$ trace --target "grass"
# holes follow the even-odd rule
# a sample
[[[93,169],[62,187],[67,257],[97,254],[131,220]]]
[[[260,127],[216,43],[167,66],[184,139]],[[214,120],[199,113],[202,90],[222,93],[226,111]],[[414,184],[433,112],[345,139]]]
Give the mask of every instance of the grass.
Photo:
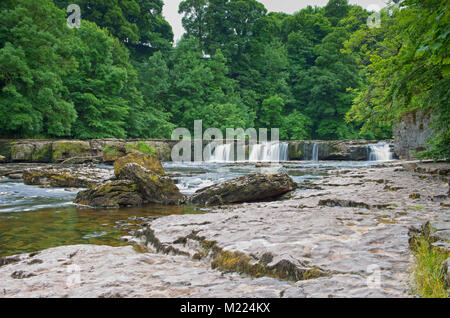
[[[449,292],[448,292],[445,280],[445,272],[442,263],[450,256],[449,252],[440,249],[432,246],[428,240],[423,236],[418,237],[413,248],[413,252],[415,260],[414,269],[414,277],[416,292],[419,296],[426,298],[449,298]]]

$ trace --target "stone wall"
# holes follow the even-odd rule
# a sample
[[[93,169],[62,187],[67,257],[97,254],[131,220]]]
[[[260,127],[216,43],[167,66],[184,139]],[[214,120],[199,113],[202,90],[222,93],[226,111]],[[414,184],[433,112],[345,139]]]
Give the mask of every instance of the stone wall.
[[[143,142],[154,147],[157,153],[158,157],[161,161],[170,161],[172,148],[179,141],[167,140],[137,140],[109,139],[75,140],[6,140],[0,140],[0,156],[4,157],[3,162],[62,163],[71,163],[100,162],[111,163],[127,153],[127,149],[128,145]],[[317,143],[319,160],[340,160],[363,161],[368,160],[369,151],[368,145],[376,142],[363,140],[350,140],[348,141],[285,141],[289,144],[288,149],[288,154],[289,160],[311,160],[312,149]],[[194,146],[192,141],[191,153],[193,158],[194,152]],[[204,148],[210,141],[202,141]],[[246,153],[248,156],[249,148],[246,144]]]
[[[426,150],[426,143],[431,137],[433,133],[430,127],[431,123],[431,115],[418,112],[413,112],[403,116],[398,124],[392,129],[395,137],[394,144],[395,153],[402,159],[406,159],[407,160],[415,158],[415,152]]]

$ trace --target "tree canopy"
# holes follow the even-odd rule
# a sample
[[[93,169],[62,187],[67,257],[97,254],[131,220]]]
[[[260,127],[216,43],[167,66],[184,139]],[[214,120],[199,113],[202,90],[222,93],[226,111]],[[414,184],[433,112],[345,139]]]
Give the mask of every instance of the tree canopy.
[[[68,0],[5,0],[0,3],[0,130],[1,136],[97,138],[111,137],[168,138],[174,126],[193,129],[194,120],[202,119],[204,128],[279,128],[282,139],[315,139],[392,138],[392,127],[408,112],[420,111],[433,114],[433,127],[436,133],[425,156],[448,157],[449,153],[449,61],[448,53],[449,17],[447,0],[404,0],[382,10],[380,27],[370,27],[367,22],[372,13],[345,0],[331,0],[323,7],[309,6],[292,14],[270,12],[257,0],[183,0],[178,7],[186,33],[174,47],[171,25],[163,18],[163,0],[98,1],[78,0],[82,17],[81,29],[71,29],[66,25]]]

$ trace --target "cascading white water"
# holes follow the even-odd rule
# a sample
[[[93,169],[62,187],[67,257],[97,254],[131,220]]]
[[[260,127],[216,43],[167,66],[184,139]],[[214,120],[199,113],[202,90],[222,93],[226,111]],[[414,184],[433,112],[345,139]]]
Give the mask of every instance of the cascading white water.
[[[387,143],[376,143],[378,144],[374,144],[368,145],[369,149],[369,161],[388,161],[392,160],[393,154],[392,154],[390,145]]]
[[[212,154],[208,161],[219,162],[229,162],[233,161],[233,155],[232,148],[234,144],[232,143],[227,143],[225,144],[216,145],[215,147],[214,154]],[[211,147],[211,144],[209,144],[208,147]]]
[[[288,143],[272,142],[262,142],[251,146],[251,149],[249,157],[249,161],[252,162],[265,161],[269,162],[286,161],[288,160]]]
[[[318,147],[319,145],[318,143],[314,143],[313,145],[312,156],[312,161],[317,161],[319,160],[318,153],[318,149],[319,151]]]

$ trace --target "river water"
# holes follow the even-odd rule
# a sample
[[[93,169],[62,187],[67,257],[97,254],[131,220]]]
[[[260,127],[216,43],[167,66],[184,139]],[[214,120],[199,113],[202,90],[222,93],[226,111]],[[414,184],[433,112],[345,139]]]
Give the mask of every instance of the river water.
[[[0,257],[21,253],[27,253],[58,246],[77,244],[101,244],[113,246],[121,246],[129,243],[122,241],[121,237],[132,234],[134,230],[138,229],[140,224],[154,218],[172,214],[204,213],[209,210],[197,207],[184,207],[151,206],[139,208],[102,210],[77,207],[72,203],[79,189],[58,189],[24,185],[22,180],[13,180],[4,177],[0,182]],[[310,180],[320,179],[329,172],[335,170],[368,167],[378,162],[331,162],[304,161],[300,162],[284,162],[280,164],[230,163],[217,163],[211,162],[193,163],[164,163],[165,170],[173,179],[182,193],[188,196],[193,194],[198,189],[252,172],[283,169],[298,183]],[[98,167],[112,169],[112,166],[100,165]]]

